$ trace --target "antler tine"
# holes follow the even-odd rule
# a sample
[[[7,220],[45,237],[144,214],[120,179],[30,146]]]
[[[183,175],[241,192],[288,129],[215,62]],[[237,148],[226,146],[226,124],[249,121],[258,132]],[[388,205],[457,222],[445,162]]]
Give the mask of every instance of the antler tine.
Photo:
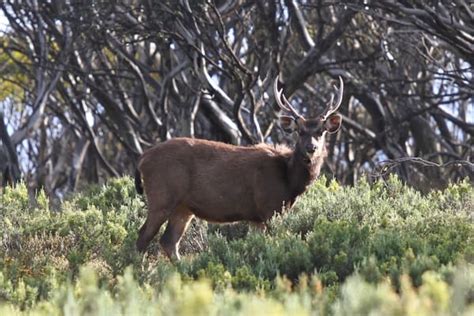
[[[274,92],[275,99],[280,108],[286,111],[291,113],[297,118],[305,119],[304,118],[304,117],[296,111],[287,99],[285,95],[282,93],[284,89],[278,89],[278,84],[279,76],[277,76],[274,82],[273,88]],[[282,101],[283,98],[284,104]]]
[[[342,102],[343,98],[344,84],[343,80],[341,76],[339,76],[340,85],[338,91],[338,99],[336,103],[335,110],[337,110],[340,106]]]
[[[326,119],[332,114],[337,111],[337,110],[340,106],[342,102],[343,98],[344,83],[342,78],[343,77],[339,76],[340,85],[338,90],[337,88],[337,94],[338,94],[336,103],[334,105],[334,94],[331,95],[331,99],[328,105],[324,111],[321,115],[324,119]]]

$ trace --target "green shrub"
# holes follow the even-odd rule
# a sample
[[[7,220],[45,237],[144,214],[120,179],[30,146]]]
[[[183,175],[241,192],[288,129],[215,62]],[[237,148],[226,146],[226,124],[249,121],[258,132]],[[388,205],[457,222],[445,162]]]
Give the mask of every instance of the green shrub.
[[[137,313],[186,314],[200,305],[202,313],[235,315],[264,310],[276,313],[329,314],[383,313],[388,314],[424,313],[431,314],[470,314],[473,302],[474,227],[472,213],[474,206],[474,188],[466,181],[424,195],[404,185],[394,176],[386,181],[370,184],[364,180],[352,187],[342,187],[334,181],[319,180],[298,201],[293,211],[273,217],[268,232],[259,233],[244,223],[227,226],[208,225],[198,220],[191,226],[182,243],[183,260],[178,264],[171,264],[160,252],[156,237],[145,256],[136,252],[135,245],[138,230],[145,218],[146,208],[142,197],[136,196],[131,178],[112,179],[105,185],[88,188],[85,192],[70,196],[56,209],[51,209],[44,193],[39,192],[35,206],[30,204],[25,184],[4,190],[0,197],[0,301],[4,302],[0,312],[16,313],[23,311],[42,314],[115,312],[119,314]]]
[[[294,314],[303,315],[410,315],[470,315],[474,310],[473,294],[474,282],[474,266],[465,265],[454,271],[454,282],[450,285],[438,274],[432,271],[424,273],[420,287],[415,289],[406,275],[401,276],[401,290],[396,292],[386,280],[375,284],[369,283],[357,274],[350,277],[341,285],[340,294],[333,302],[330,297],[333,293],[330,288],[325,289],[318,286],[317,279],[300,278],[302,283],[296,287],[285,277],[277,277],[275,289],[257,293],[235,291],[231,287],[215,292],[208,280],[183,281],[179,274],[171,275],[159,290],[152,287],[148,284],[141,284],[134,279],[132,268],[125,269],[124,274],[117,276],[117,284],[111,289],[102,286],[94,269],[86,267],[80,269],[79,277],[74,281],[52,289],[51,300],[39,302],[30,307],[18,306],[16,302],[0,303],[0,312],[6,315],[23,313],[22,309],[26,309],[24,314],[49,315],[63,314],[70,315],[138,315],[147,314],[170,315],[242,315],[255,314],[288,315]],[[22,289],[18,289],[18,295],[25,295]]]

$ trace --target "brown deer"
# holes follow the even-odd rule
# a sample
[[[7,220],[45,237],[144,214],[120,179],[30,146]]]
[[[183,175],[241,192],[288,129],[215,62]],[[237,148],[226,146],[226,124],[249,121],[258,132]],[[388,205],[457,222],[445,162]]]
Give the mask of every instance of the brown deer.
[[[319,175],[321,166],[326,156],[325,134],[337,132],[341,125],[341,116],[334,113],[341,104],[343,92],[343,82],[341,77],[336,103],[333,95],[325,111],[318,118],[306,119],[295,110],[278,88],[278,77],[274,83],[274,93],[278,106],[292,116],[280,116],[280,125],[285,131],[298,133],[299,137],[294,151],[287,147],[262,144],[246,147],[230,145],[214,141],[186,138],[177,138],[160,143],[144,152],[140,159],[135,180],[138,193],[145,191],[148,204],[148,213],[146,221],[140,229],[136,247],[141,252],[145,250],[164,222],[168,221],[166,229],[160,240],[160,245],[170,259],[179,259],[178,245],[190,222],[194,216],[212,222],[222,223],[240,221],[251,221],[264,229],[265,224],[275,213],[291,208],[295,201]],[[145,185],[143,189],[141,179]]]

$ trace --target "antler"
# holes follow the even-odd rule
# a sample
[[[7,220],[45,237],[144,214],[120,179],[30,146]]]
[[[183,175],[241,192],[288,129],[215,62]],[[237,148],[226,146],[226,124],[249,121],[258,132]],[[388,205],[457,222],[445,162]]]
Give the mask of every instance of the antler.
[[[341,76],[339,76],[340,85],[338,90],[337,88],[337,93],[338,95],[337,100],[335,104],[333,104],[334,100],[334,94],[331,95],[331,99],[325,110],[322,112],[321,116],[323,120],[325,120],[332,114],[337,111],[337,110],[340,106],[342,102],[343,96],[344,84],[343,80]]]
[[[278,90],[278,86],[279,76],[277,76],[274,82],[274,87],[273,85],[274,90],[274,94],[276,101],[280,108],[288,112],[292,113],[295,118],[299,118],[304,120],[304,117],[295,110],[287,99],[284,94],[282,94],[283,89]]]

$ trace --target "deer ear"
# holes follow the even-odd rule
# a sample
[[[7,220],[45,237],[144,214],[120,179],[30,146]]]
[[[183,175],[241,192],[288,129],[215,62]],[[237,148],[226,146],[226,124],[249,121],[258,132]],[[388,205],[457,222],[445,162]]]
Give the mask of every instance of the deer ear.
[[[342,116],[338,114],[333,114],[327,118],[324,124],[325,130],[332,134],[333,133],[337,132],[340,129],[342,121]]]
[[[279,117],[279,124],[284,131],[288,133],[291,133],[297,130],[298,128],[295,120],[292,117],[283,115]]]

